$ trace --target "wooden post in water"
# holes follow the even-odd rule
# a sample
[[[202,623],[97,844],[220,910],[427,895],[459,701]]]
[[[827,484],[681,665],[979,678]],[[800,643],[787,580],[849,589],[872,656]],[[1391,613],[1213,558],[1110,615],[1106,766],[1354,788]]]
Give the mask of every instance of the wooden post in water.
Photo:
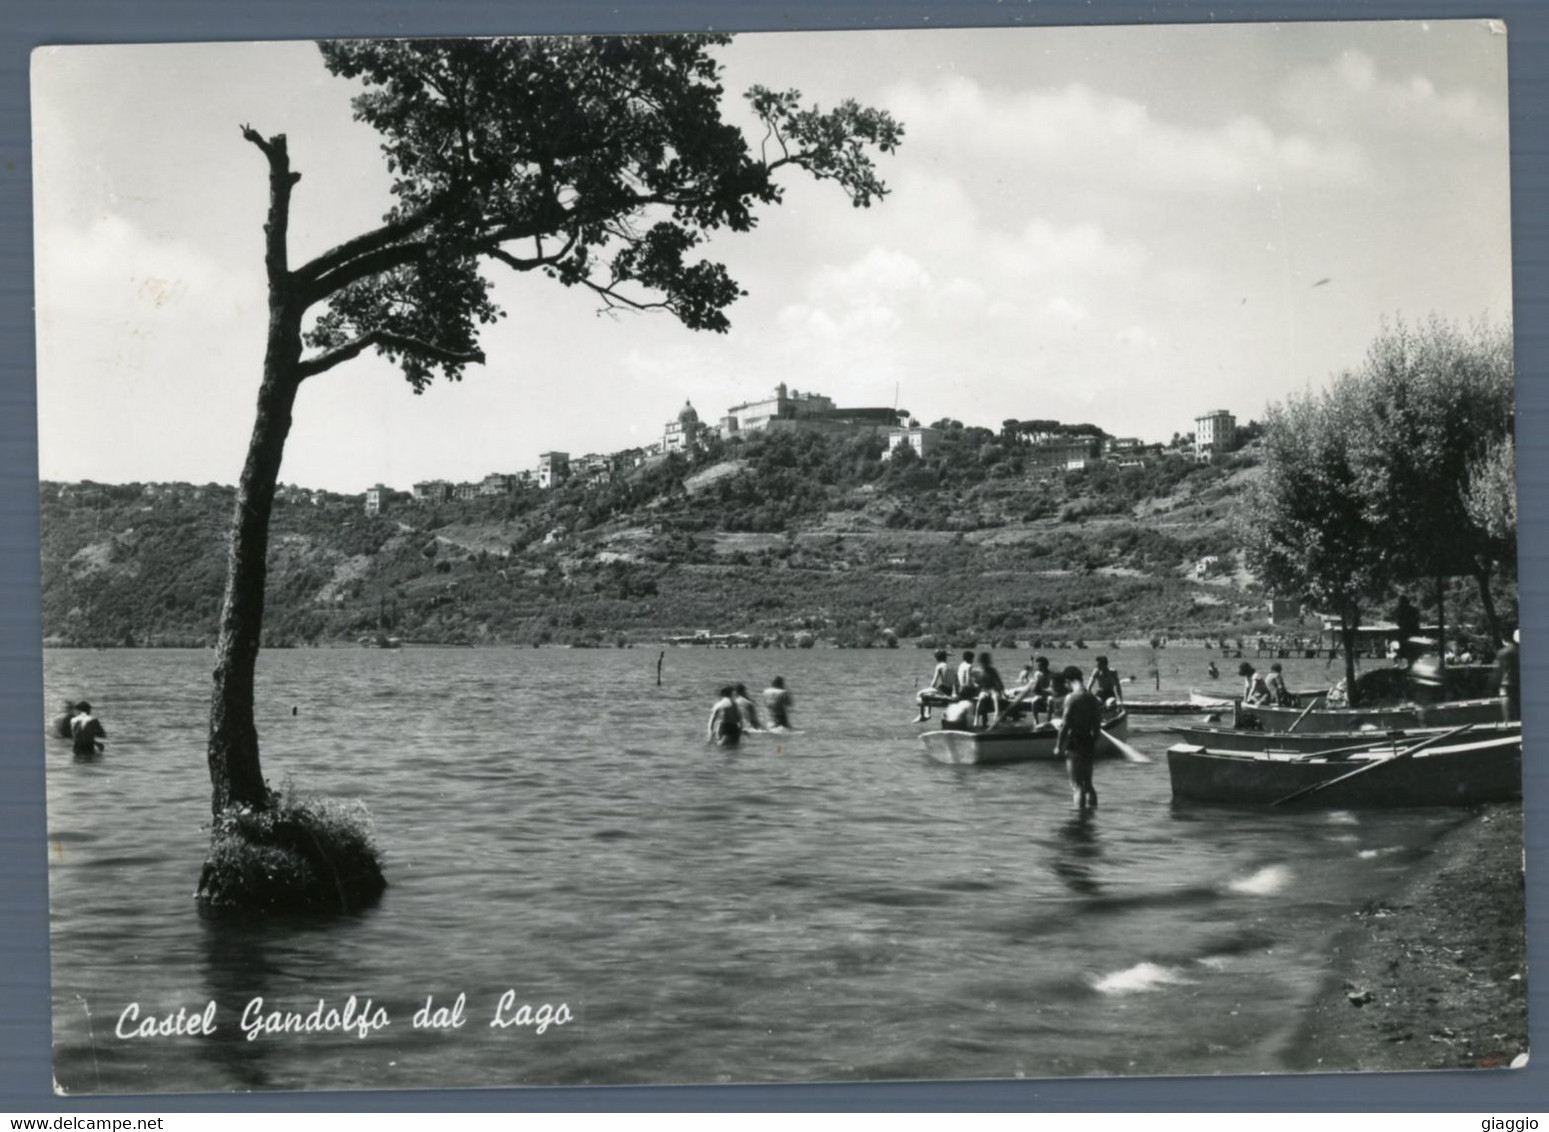
[[[656,670],[656,683],[659,688],[662,682],[662,669],[665,653],[663,649],[659,654]]]

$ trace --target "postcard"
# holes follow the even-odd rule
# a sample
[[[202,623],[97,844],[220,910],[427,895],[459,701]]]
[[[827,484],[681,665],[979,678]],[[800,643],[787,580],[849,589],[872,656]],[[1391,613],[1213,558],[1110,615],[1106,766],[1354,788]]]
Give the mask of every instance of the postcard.
[[[42,47],[32,63],[43,634],[55,1085],[62,1094],[1069,1077],[1512,1067],[1527,1064],[1506,31],[1494,20]]]

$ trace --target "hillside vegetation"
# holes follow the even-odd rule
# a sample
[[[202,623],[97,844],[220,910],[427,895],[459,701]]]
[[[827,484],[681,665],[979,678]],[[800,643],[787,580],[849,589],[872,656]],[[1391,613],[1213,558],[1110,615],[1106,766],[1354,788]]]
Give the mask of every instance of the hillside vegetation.
[[[986,430],[944,421],[944,439],[928,458],[886,458],[880,437],[773,433],[561,487],[427,506],[396,496],[378,516],[367,516],[360,496],[281,497],[273,521],[265,631],[267,646],[351,643],[384,635],[418,643],[620,645],[696,631],[746,632],[771,643],[863,645],[1249,632],[1265,623],[1266,600],[1240,569],[1230,523],[1242,486],[1258,472],[1253,449],[1204,464],[1172,456],[1143,468],[1054,471],[1032,467],[1025,448]],[[215,639],[233,489],[44,484],[42,492],[43,618],[49,642],[80,645],[205,645]]]

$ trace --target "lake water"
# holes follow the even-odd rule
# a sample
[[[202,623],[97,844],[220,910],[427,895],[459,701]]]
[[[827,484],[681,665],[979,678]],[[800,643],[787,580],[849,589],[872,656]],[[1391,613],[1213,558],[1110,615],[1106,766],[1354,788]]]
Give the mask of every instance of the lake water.
[[[47,739],[55,1074],[69,1093],[1274,1072],[1301,1008],[1325,976],[1329,939],[1353,910],[1396,885],[1458,813],[1249,812],[1172,806],[1165,759],[1167,717],[1132,718],[1131,742],[1158,761],[1098,763],[1099,813],[1076,817],[1058,763],[957,769],[928,761],[912,724],[913,696],[932,666],[925,651],[725,651],[669,649],[658,689],[655,650],[271,650],[260,658],[257,711],[267,778],[370,806],[390,885],[380,905],[358,916],[313,923],[211,919],[191,899],[209,838],[204,741],[213,653],[202,651],[46,651],[46,703],[89,697],[110,733],[104,757],[76,763],[66,742]],[[752,737],[732,755],[705,746],[704,725],[717,683],[742,680],[755,690],[783,673],[795,697],[795,735]],[[240,1014],[259,995],[265,1012],[342,1007],[351,994],[385,1009],[391,1024],[377,1031],[245,1037]],[[216,1002],[214,1035],[120,1039],[114,1029],[131,1001],[147,1016],[199,1010]],[[1162,693],[1237,685],[1206,680],[1203,650],[1161,651]],[[566,1025],[491,1027],[505,992],[511,1007],[566,1004]],[[466,995],[466,1025],[448,1032],[413,1027],[428,994],[446,1006]],[[1288,661],[1292,688],[1329,684],[1324,661]],[[1108,651],[1120,673],[1142,672],[1147,649]],[[1052,654],[1090,668],[1093,652]],[[1008,676],[1026,658],[1001,656]]]

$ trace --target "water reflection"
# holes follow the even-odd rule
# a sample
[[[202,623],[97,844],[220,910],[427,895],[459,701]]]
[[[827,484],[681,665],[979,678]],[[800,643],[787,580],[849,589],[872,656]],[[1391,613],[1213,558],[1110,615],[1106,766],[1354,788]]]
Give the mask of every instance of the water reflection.
[[[223,1023],[198,1043],[199,1055],[223,1071],[220,1078],[246,1089],[273,1087],[267,1055],[271,1046],[261,1042],[248,1042],[236,1020],[251,997],[273,998],[273,927],[255,918],[201,908],[199,916],[201,972],[205,988],[205,998],[214,1000]]]
[[[1103,848],[1096,831],[1094,811],[1084,810],[1067,820],[1059,829],[1051,869],[1060,882],[1077,895],[1088,897],[1102,895],[1103,885],[1097,878],[1095,864],[1103,857]]]

